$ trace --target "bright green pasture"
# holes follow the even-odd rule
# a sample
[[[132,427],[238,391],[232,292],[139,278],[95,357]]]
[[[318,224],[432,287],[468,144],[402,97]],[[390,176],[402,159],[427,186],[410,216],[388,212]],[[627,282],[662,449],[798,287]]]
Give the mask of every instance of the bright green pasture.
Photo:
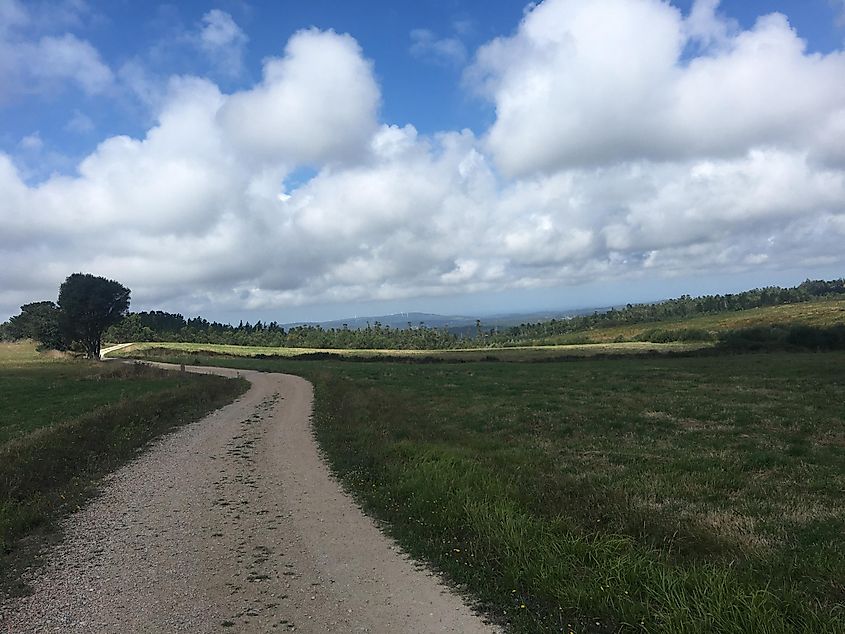
[[[30,342],[11,344],[0,344],[0,444],[44,426],[71,419],[105,405],[125,399],[132,399],[150,395],[173,387],[173,380],[165,375],[139,375],[122,366],[64,358],[52,353],[38,353]]]

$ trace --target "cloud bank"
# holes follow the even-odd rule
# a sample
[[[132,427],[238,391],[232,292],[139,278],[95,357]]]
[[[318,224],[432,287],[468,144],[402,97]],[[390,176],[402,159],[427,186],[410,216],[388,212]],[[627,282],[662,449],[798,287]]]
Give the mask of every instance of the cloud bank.
[[[71,176],[56,175],[34,185],[25,182],[11,158],[0,153],[0,259],[0,306],[10,314],[24,301],[51,296],[68,273],[83,270],[116,278],[131,287],[136,302],[202,312],[212,307],[272,310],[294,305],[427,296],[575,284],[645,275],[668,276],[841,265],[845,222],[845,53],[811,54],[783,14],[762,15],[751,29],[743,30],[721,13],[715,0],[699,0],[687,16],[661,0],[548,0],[528,11],[514,33],[481,46],[467,70],[464,82],[496,108],[494,124],[477,135],[467,129],[422,136],[410,123],[379,120],[380,88],[373,65],[351,35],[309,29],[293,35],[280,57],[265,59],[261,81],[247,90],[226,94],[208,78],[172,77],[167,84],[155,124],[143,138],[114,137],[103,140]],[[243,46],[239,28],[209,17],[212,44]],[[97,74],[69,77],[88,91],[110,80]],[[294,177],[305,168],[314,175],[302,182]],[[48,77],[67,76],[59,63]]]

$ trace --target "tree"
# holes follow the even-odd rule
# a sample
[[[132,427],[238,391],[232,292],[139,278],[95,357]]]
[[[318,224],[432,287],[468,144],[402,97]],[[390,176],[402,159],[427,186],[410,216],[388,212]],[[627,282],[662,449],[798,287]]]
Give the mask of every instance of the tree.
[[[66,346],[60,327],[60,311],[53,301],[42,301],[22,305],[20,314],[10,319],[7,328],[8,332],[12,339],[31,339],[39,343],[39,348],[63,350]]]
[[[60,324],[66,340],[80,343],[89,358],[96,359],[100,357],[102,334],[110,326],[118,322],[128,311],[130,295],[130,290],[116,281],[88,274],[76,273],[69,276],[59,289],[58,306],[60,310]]]

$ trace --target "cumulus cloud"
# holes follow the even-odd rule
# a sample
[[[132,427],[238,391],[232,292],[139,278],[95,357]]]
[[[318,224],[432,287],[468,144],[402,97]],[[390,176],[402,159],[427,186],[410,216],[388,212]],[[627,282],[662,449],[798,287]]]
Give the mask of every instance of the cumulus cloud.
[[[319,164],[327,161],[349,159],[359,156],[376,127],[380,92],[373,75],[372,64],[364,58],[356,41],[350,36],[312,29],[298,32],[289,40],[283,57],[265,61],[262,82],[255,88],[233,95],[221,110],[219,120],[229,139],[245,156],[263,161],[287,161],[291,164]]]
[[[36,45],[24,52],[26,59],[35,61],[28,69],[35,78],[52,79],[70,79],[77,83],[86,93],[93,94],[101,92],[109,86],[113,78],[111,71],[102,61],[98,52],[91,44],[70,34],[55,37],[42,37]]]
[[[737,23],[723,15],[716,14],[721,0],[694,0],[690,13],[685,21],[686,35],[691,41],[699,41],[703,47],[725,45],[729,40],[729,36],[738,30]]]
[[[162,107],[166,96],[166,87],[167,81],[156,75],[150,66],[137,58],[125,61],[117,70],[117,77],[121,86],[151,113],[159,113]]]
[[[69,82],[89,95],[102,93],[111,86],[114,78],[111,69],[105,64],[97,50],[90,43],[70,34],[32,36],[30,27],[44,25],[35,23],[26,7],[16,0],[3,0],[0,4],[0,102],[22,95],[57,89]]]
[[[217,80],[229,83],[242,78],[245,70],[244,59],[249,38],[230,14],[219,9],[211,9],[192,25],[185,25],[182,21],[178,7],[171,5],[160,5],[153,23],[159,36],[147,47],[122,62],[116,69],[116,78],[123,95],[130,95],[136,103],[130,103],[129,107],[142,106],[143,114],[150,121],[161,111],[166,99],[169,73],[212,77]]]
[[[123,277],[158,298],[163,293],[193,294],[197,285],[246,282],[276,259],[265,253],[286,253],[288,240],[302,245],[301,236],[285,232],[279,197],[285,175],[297,164],[340,165],[352,156],[369,156],[379,97],[370,66],[351,37],[308,30],[291,39],[284,58],[267,60],[264,81],[252,90],[224,96],[213,82],[196,78],[173,78],[163,99],[157,123],[142,140],[119,135],[105,140],[78,165],[78,176],[54,176],[35,186],[27,186],[10,157],[0,155],[0,214],[4,224],[0,252],[10,266],[0,273],[0,286],[9,290],[19,284],[11,280],[38,251],[51,251],[51,268],[41,269],[38,278],[63,269],[85,268]],[[109,244],[122,245],[112,253],[102,242],[101,235],[110,235]],[[294,265],[303,255],[295,250],[290,256]],[[246,120],[256,122],[254,130],[239,124]],[[31,273],[24,277],[38,287]],[[315,68],[327,71],[312,77]]]
[[[677,160],[701,155],[725,157],[742,155],[751,147],[773,144],[813,149],[830,135],[845,108],[845,57],[841,52],[824,55],[808,54],[804,43],[782,14],[763,15],[751,30],[739,31],[717,13],[714,0],[698,0],[686,18],[675,7],[657,0],[548,0],[527,13],[515,35],[495,40],[480,48],[470,76],[496,106],[497,118],[486,139],[499,167],[511,176],[623,160]],[[682,55],[691,40],[719,43],[689,60]]]
[[[351,36],[313,29],[294,34],[281,57],[266,60],[260,83],[229,95],[207,78],[173,77],[156,102],[157,121],[141,138],[109,137],[79,164],[75,173],[28,185],[13,158],[0,154],[0,259],[0,308],[9,314],[22,302],[51,296],[69,271],[84,270],[122,280],[140,305],[207,313],[223,309],[279,311],[293,305],[441,295],[570,284],[623,278],[841,265],[845,223],[845,100],[834,76],[843,54],[809,55],[782,15],[762,17],[751,30],[714,27],[722,18],[714,2],[702,2],[687,16],[658,0],[548,0],[527,13],[514,36],[487,43],[475,61],[476,80],[498,109],[491,129],[479,136],[468,130],[422,135],[411,125],[378,121],[380,93],[372,65]],[[312,176],[299,181],[303,165]]]

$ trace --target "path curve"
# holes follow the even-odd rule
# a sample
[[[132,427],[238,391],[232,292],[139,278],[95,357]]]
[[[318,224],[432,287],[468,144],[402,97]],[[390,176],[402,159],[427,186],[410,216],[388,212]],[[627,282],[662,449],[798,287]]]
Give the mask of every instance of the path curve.
[[[136,344],[134,342],[125,343],[117,344],[101,349],[100,354],[100,359],[105,360],[108,354],[134,345]]]
[[[252,384],[248,392],[232,404],[161,439],[137,459],[108,478],[100,496],[66,522],[66,539],[47,556],[48,564],[33,581],[34,595],[0,605],[0,632],[264,632],[268,631],[410,633],[447,632],[497,632],[497,628],[482,621],[432,574],[402,555],[340,488],[321,459],[310,429],[312,386],[304,379],[290,375],[239,371]],[[190,371],[234,376],[238,371],[216,368],[188,367]]]

